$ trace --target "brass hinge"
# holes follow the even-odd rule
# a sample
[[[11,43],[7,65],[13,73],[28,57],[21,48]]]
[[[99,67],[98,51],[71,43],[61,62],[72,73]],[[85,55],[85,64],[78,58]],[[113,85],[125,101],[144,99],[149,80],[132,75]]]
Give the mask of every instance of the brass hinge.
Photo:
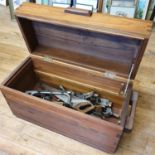
[[[45,55],[43,58],[44,61],[49,62],[51,63],[53,60],[53,58],[51,56]]]
[[[104,74],[104,75],[106,78],[115,79],[116,78],[116,74],[115,73],[110,71],[106,71]]]

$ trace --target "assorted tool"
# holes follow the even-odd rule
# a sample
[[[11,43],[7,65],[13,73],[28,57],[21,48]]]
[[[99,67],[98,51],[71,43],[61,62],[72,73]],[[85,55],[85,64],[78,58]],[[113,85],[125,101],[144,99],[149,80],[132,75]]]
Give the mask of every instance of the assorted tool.
[[[96,93],[94,91],[85,93],[81,93],[68,90],[67,90],[61,85],[60,84],[59,89],[56,89],[45,84],[42,85],[43,89],[44,90],[31,90],[24,92],[26,93],[33,96],[41,98],[45,100],[52,101],[59,103],[64,106],[67,107],[74,109],[81,112],[89,114],[102,118],[102,119],[112,117],[112,116],[115,117],[119,118],[119,116],[114,113],[112,109],[112,101],[111,103],[108,99],[102,98]]]

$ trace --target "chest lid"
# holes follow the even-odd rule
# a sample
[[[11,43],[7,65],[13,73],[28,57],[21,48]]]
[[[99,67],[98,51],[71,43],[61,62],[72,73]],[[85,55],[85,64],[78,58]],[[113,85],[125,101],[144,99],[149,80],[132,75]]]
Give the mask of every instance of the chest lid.
[[[104,15],[101,13],[95,13],[90,17],[83,16],[64,13],[64,8],[51,7],[28,3],[25,3],[16,10],[16,17],[26,43],[30,53],[43,56],[47,55],[57,60],[95,70],[105,72],[107,76],[113,76],[117,75],[127,79],[129,77],[132,79],[134,79],[150,35],[152,27],[152,22],[126,18]]]

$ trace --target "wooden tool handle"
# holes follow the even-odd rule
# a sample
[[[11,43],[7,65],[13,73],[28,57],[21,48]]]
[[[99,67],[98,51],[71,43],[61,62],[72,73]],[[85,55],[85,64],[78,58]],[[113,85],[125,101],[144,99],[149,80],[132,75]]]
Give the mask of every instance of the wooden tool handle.
[[[72,7],[68,7],[70,8],[67,8],[63,11],[66,13],[74,14],[78,15],[87,16],[91,16],[92,15],[92,11],[88,10],[81,9]]]
[[[88,102],[82,102],[84,103],[80,103],[74,107],[73,108],[78,111],[85,113],[89,113],[90,112],[95,108],[93,104]]]

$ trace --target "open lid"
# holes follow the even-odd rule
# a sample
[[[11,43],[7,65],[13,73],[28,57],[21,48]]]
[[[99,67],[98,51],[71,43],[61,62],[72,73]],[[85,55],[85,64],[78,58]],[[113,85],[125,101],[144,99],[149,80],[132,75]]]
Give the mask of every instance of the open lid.
[[[16,10],[16,14],[17,20],[25,40],[28,48],[31,53],[44,56],[48,55],[55,59],[66,62],[103,72],[107,71],[112,72],[119,76],[126,78],[131,77],[131,79],[134,79],[150,35],[152,27],[152,22],[126,18],[110,16],[99,13],[94,13],[91,17],[87,17],[83,16],[64,13],[64,9],[60,8],[45,6],[29,3],[25,3]]]

